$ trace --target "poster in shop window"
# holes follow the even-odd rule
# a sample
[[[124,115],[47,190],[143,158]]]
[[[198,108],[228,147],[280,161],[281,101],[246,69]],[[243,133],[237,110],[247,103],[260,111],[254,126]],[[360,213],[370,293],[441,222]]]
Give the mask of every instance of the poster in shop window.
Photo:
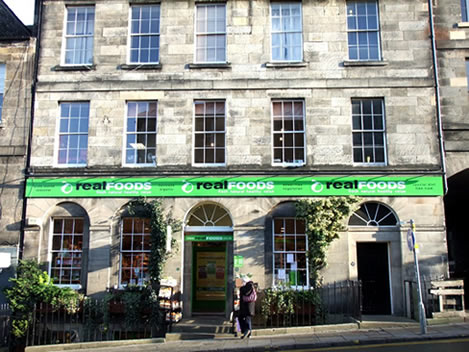
[[[225,269],[226,257],[224,252],[197,252],[197,268],[196,273],[197,277],[196,290],[196,299],[199,301],[219,301],[225,299],[225,276],[226,274]]]

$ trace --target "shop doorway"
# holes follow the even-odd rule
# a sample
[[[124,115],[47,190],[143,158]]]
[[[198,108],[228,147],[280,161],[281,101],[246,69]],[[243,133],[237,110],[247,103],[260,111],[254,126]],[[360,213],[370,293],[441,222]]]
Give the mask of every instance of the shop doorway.
[[[184,296],[184,314],[189,317],[193,314],[203,315],[223,314],[225,316],[231,312],[232,301],[233,261],[233,226],[231,217],[225,208],[216,203],[206,202],[195,206],[188,214],[184,231],[184,292],[189,293]]]
[[[358,278],[362,283],[362,310],[363,314],[391,314],[391,300],[390,291],[389,268],[388,243],[384,242],[365,242],[363,243],[357,243],[357,254]]]
[[[227,263],[226,242],[195,242],[193,245],[193,252],[192,279],[193,283],[192,288],[192,309],[193,313],[224,313],[225,307],[227,288]]]

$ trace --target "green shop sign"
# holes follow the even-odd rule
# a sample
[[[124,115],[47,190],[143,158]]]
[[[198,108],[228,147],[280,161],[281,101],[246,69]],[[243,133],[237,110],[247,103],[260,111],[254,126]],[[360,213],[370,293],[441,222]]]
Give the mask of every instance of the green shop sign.
[[[441,176],[305,176],[237,176],[235,177],[158,177],[136,178],[32,178],[27,180],[26,191],[26,196],[30,198],[85,197],[230,197],[243,197],[322,196],[346,196],[350,195],[365,196],[443,196],[443,184]]]
[[[215,235],[211,234],[209,235],[185,235],[185,240],[188,241],[204,242],[209,241],[233,241],[233,235]]]

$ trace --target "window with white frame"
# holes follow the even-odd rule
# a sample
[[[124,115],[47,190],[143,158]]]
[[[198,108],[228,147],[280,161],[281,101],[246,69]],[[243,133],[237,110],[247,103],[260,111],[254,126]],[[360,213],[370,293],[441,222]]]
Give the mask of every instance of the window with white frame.
[[[3,106],[4,96],[5,87],[6,71],[6,65],[4,64],[0,64],[0,124],[3,120],[2,114],[3,110]]]
[[[196,27],[195,34],[196,38],[195,59],[197,63],[226,63],[226,4],[196,4]]]
[[[464,22],[469,22],[469,0],[461,0],[461,4],[462,20]]]
[[[83,252],[84,222],[84,218],[54,218],[52,228],[52,237],[50,275],[56,285],[71,285],[81,287],[82,262]]]
[[[393,227],[398,225],[398,220],[391,208],[383,204],[375,202],[366,202],[361,205],[359,209],[354,212],[350,218],[348,225],[351,226],[368,226]]]
[[[95,11],[94,7],[86,7],[82,6],[78,7],[69,6],[66,12],[64,55],[64,65],[89,65],[93,64],[93,52],[94,30]]]
[[[353,146],[353,160],[355,163],[378,164],[386,164],[385,122],[384,101],[382,98],[372,99],[366,99],[352,99],[352,124]]]
[[[194,165],[212,165],[216,166],[225,164],[225,101],[204,101],[198,100],[194,102]]]
[[[303,61],[303,55],[302,22],[301,2],[271,2],[272,41],[271,45],[272,51],[272,61]]]
[[[88,136],[89,116],[90,107],[89,102],[64,102],[60,104],[60,116],[58,130],[59,135],[58,138],[57,164],[67,166],[85,166],[87,162]]]
[[[304,100],[274,100],[272,103],[272,116],[273,122],[272,126],[273,142],[273,165],[279,165],[291,164],[294,165],[301,165],[305,164],[305,135]]]
[[[127,217],[122,219],[121,226],[120,264],[120,286],[133,285],[142,285],[149,280],[149,275],[150,241],[151,232],[150,227],[150,219],[147,218]]]
[[[361,61],[376,61],[381,60],[378,4],[377,0],[347,0],[347,21],[348,39],[349,59]]]
[[[305,222],[303,219],[278,217],[273,219],[273,251],[274,285],[281,285],[287,284],[294,287],[309,287],[309,278],[307,254],[308,245],[305,230]]]
[[[129,62],[133,64],[140,64],[159,63],[160,29],[160,5],[156,4],[154,5],[136,5],[131,7],[130,40],[130,57]]]
[[[157,101],[151,101],[147,102],[141,101],[136,102],[127,102],[127,126],[126,130],[125,165],[155,165],[156,161],[156,148],[157,126]]]

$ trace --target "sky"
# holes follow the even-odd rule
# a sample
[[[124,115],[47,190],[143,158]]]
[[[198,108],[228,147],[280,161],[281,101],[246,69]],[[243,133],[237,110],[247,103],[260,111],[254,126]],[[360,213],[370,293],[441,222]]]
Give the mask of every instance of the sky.
[[[32,25],[34,16],[34,0],[3,0],[7,5],[25,25]]]

